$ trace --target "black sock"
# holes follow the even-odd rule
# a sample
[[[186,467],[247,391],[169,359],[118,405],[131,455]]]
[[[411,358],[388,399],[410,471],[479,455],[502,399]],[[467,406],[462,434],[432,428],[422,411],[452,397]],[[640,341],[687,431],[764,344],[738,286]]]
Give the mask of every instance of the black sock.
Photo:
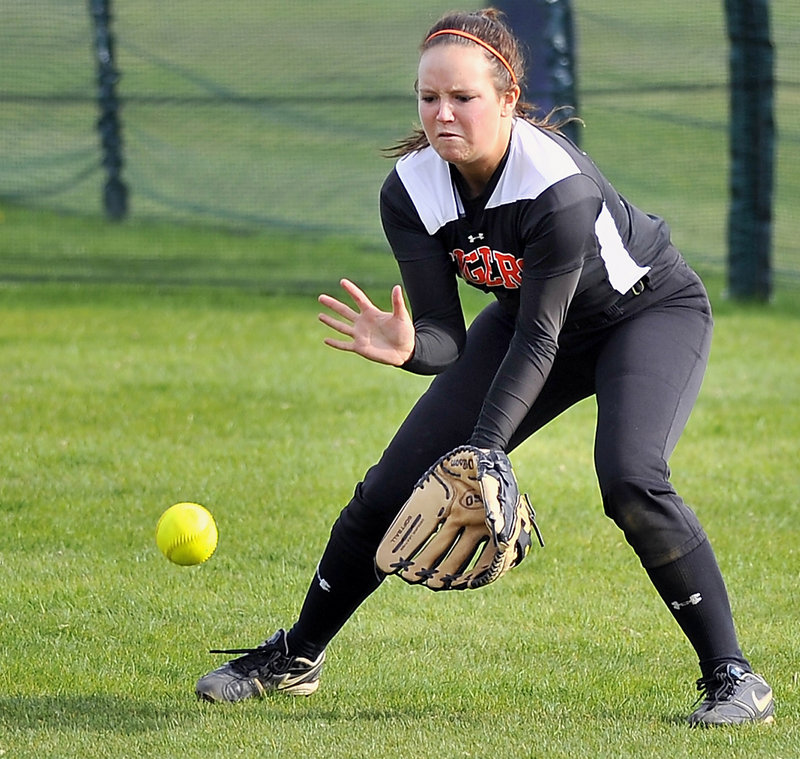
[[[298,620],[288,632],[287,644],[292,654],[314,659],[319,655],[361,604],[383,582],[376,572],[372,554],[360,562],[350,555],[346,561],[332,539],[323,555],[305,598]]]
[[[734,662],[750,672],[750,665],[743,656],[736,635],[726,588],[710,543],[706,540],[688,554],[666,565],[647,569],[650,579],[697,653],[703,677],[709,677],[720,663]]]

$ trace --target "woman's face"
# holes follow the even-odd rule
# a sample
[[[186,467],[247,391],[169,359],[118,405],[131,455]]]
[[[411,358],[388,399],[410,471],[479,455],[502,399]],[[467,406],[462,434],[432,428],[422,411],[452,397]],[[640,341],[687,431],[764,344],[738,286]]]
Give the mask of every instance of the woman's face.
[[[515,87],[507,93],[498,96],[494,83],[491,64],[483,50],[475,45],[439,44],[424,52],[420,59],[418,74],[418,107],[422,126],[428,141],[441,158],[454,164],[465,177],[487,181],[502,158],[508,145],[514,112],[520,89]]]

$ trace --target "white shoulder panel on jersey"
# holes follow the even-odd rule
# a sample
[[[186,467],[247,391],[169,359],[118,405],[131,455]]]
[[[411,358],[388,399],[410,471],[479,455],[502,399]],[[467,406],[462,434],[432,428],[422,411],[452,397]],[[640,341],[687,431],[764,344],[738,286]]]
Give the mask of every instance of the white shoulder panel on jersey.
[[[449,222],[460,217],[456,194],[453,187],[448,163],[441,159],[431,146],[402,157],[396,162],[396,170],[414,205],[428,233],[432,235]]]
[[[485,208],[493,208],[523,200],[534,200],[551,186],[568,177],[581,173],[579,168],[568,153],[554,141],[528,122],[517,120],[514,125],[507,164],[499,181]]]

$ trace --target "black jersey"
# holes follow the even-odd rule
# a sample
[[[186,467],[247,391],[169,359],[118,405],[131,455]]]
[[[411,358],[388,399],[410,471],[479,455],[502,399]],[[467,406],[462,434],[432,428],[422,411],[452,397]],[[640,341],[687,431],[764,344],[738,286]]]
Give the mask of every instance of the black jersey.
[[[455,277],[492,294],[517,315],[517,332],[494,385],[526,386],[524,405],[532,404],[552,365],[561,332],[603,311],[645,276],[655,281],[677,264],[680,256],[671,245],[667,223],[634,207],[616,192],[589,157],[565,137],[516,119],[507,152],[481,196],[470,199],[458,172],[429,147],[400,158],[381,190],[381,216],[385,233],[399,265],[416,329],[415,352],[405,368],[418,373],[438,373],[455,360],[464,344],[465,328]],[[504,414],[503,405],[493,387],[494,405]]]

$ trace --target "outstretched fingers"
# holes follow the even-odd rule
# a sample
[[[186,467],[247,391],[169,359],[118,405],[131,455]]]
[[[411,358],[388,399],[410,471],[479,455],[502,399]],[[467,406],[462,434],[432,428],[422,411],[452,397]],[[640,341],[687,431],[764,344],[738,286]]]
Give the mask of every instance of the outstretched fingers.
[[[321,294],[318,298],[319,303],[353,324],[358,319],[359,315],[371,309],[375,309],[374,305],[362,290],[349,280],[344,279],[340,281],[344,290],[350,295],[357,307],[358,311],[334,297],[326,294]],[[334,325],[338,322],[324,313],[319,315],[320,321],[341,331]],[[347,335],[352,333],[343,332]]]
[[[405,302],[401,285],[395,285],[392,290],[391,296],[392,304],[393,316],[398,319],[410,318],[408,312]]]
[[[319,321],[338,332],[347,336],[352,337],[354,333],[354,328],[352,323],[339,320],[325,313],[320,313],[318,316]],[[355,319],[355,316],[347,316],[343,313],[342,315],[351,322]],[[326,303],[322,303],[333,310],[336,310],[333,306]]]
[[[343,351],[354,352],[370,360],[397,366],[402,365],[412,353],[414,344],[414,327],[404,301],[402,289],[399,285],[394,287],[391,295],[392,309],[389,313],[376,307],[363,291],[348,279],[341,279],[341,286],[354,302],[351,306],[327,294],[319,295],[318,302],[333,313],[321,313],[317,316],[322,323],[349,339],[345,340],[330,338],[324,340],[326,345]]]
[[[319,303],[345,319],[353,323],[357,317],[357,313],[350,307],[346,304],[326,294],[321,294],[318,299]],[[322,313],[319,318],[323,321],[323,317],[327,319],[332,319],[326,314]]]
[[[372,302],[363,290],[362,290],[349,279],[344,278],[340,282],[341,287],[348,293],[361,312],[375,307]]]

